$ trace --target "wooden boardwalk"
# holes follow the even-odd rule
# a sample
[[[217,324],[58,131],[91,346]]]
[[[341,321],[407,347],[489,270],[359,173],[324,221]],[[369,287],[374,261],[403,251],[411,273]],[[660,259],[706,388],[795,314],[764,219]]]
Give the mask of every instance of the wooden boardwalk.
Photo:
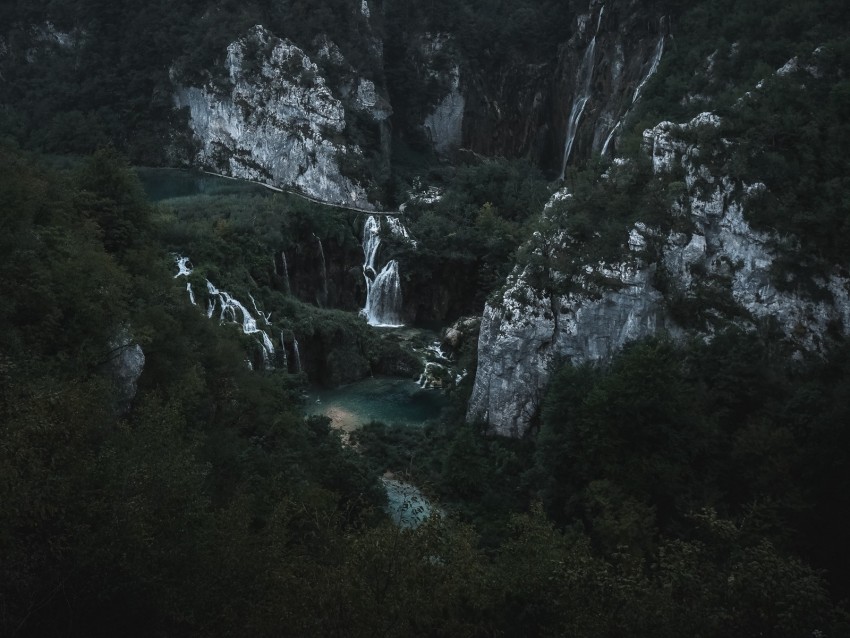
[[[257,181],[225,175],[206,170],[202,173],[241,182],[245,182],[258,185],[273,191],[298,197],[315,204],[369,215],[384,216],[404,216],[403,211],[388,211],[370,210],[342,204],[338,204],[324,201],[299,191],[281,188]]]

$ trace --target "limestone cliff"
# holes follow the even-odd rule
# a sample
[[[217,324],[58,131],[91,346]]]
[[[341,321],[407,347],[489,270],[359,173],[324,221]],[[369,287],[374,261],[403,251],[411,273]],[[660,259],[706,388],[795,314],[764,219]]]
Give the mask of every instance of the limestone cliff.
[[[367,184],[343,174],[342,164],[357,164],[364,152],[356,145],[345,142],[346,111],[341,99],[332,92],[317,66],[304,51],[288,40],[278,38],[261,26],[254,26],[246,36],[230,44],[225,63],[230,84],[224,91],[211,82],[202,87],[180,86],[175,93],[175,105],[188,108],[191,127],[200,145],[196,160],[201,166],[228,175],[252,180],[283,188],[293,188],[323,201],[371,208],[366,192]],[[386,103],[376,93],[374,83],[358,79],[346,86],[358,107],[378,120],[385,119],[389,112]],[[329,44],[322,49],[331,58],[335,53]]]
[[[795,239],[753,229],[745,218],[746,207],[766,190],[762,183],[746,184],[724,173],[718,160],[692,139],[719,134],[720,118],[705,112],[684,125],[664,122],[644,132],[644,152],[650,156],[655,179],[683,178],[683,192],[668,211],[673,224],[664,230],[638,223],[623,236],[624,251],[630,255],[617,263],[588,263],[576,274],[553,273],[554,280],[568,283],[551,289],[569,292],[554,296],[540,286],[528,267],[515,269],[498,301],[487,305],[483,315],[478,351],[478,369],[467,415],[470,420],[484,420],[492,433],[508,436],[523,436],[533,422],[554,364],[561,361],[576,363],[606,359],[629,341],[665,330],[675,336],[688,330],[709,337],[718,326],[733,322],[745,328],[772,325],[792,347],[815,352],[824,350],[832,333],[847,334],[850,329],[850,282],[837,267],[829,276],[814,280],[817,294],[782,289],[773,266],[783,254],[796,252]],[[570,237],[556,228],[551,237],[538,238],[536,252],[555,255],[576,248]],[[691,301],[703,311],[696,321],[685,326],[675,311],[677,305]],[[611,167],[605,178],[613,180],[627,162],[622,161]],[[717,155],[735,142],[722,139]],[[565,201],[568,215],[570,196],[563,191],[557,195]]]

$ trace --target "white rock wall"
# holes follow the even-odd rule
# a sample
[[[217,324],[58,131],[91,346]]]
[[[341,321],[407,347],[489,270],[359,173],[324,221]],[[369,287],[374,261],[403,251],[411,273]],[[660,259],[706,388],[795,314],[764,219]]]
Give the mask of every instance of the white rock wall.
[[[210,85],[202,87],[179,87],[175,95],[176,106],[189,108],[190,124],[201,146],[196,160],[203,166],[236,177],[254,180],[283,188],[294,188],[323,201],[371,209],[364,187],[341,174],[339,164],[342,157],[363,155],[359,147],[342,144],[337,139],[345,129],[345,112],[342,104],[331,92],[318,68],[302,50],[287,40],[277,38],[261,26],[254,26],[247,35],[229,45],[225,62],[232,87],[229,93],[223,95]],[[252,49],[262,52],[254,55]]]

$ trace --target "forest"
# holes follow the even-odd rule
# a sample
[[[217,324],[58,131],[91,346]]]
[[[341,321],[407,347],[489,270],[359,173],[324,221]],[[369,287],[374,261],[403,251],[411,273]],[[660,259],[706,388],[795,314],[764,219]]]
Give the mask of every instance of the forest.
[[[405,100],[430,99],[409,86],[401,57],[409,24],[453,32],[469,61],[496,70],[511,56],[554,57],[581,2],[384,1],[372,23],[349,19],[343,2],[284,1],[148,3],[57,0],[0,4],[0,398],[0,636],[470,636],[825,637],[850,635],[850,561],[842,512],[850,511],[850,348],[836,327],[824,352],[800,353],[771,322],[717,321],[704,299],[665,297],[666,309],[685,331],[635,341],[609,360],[578,365],[558,360],[528,437],[496,438],[465,418],[478,352],[470,339],[454,355],[469,374],[450,389],[443,414],[419,428],[373,421],[344,439],[326,416],[305,416],[305,393],[312,384],[334,386],[372,375],[419,373],[401,346],[357,317],[363,294],[359,217],[270,192],[226,191],[156,203],[142,184],[140,167],[180,164],[166,149],[192,143],[169,99],[171,66],[188,75],[209,66],[236,34],[259,22],[302,43],[329,32],[355,66],[370,66],[359,43],[370,28],[386,40],[386,82]],[[738,179],[764,182],[768,194],[745,213],[752,226],[796,238],[793,255],[775,263],[774,281],[805,291],[825,271],[850,261],[846,148],[850,146],[849,9],[844,1],[699,2],[644,0],[641,7],[670,15],[675,42],[630,119],[618,151],[632,162],[615,167],[605,158],[589,157],[567,171],[571,207],[538,216],[557,185],[522,157],[440,160],[398,139],[391,183],[399,201],[418,177],[443,192],[435,204],[410,203],[405,220],[418,245],[387,238],[386,253],[404,264],[404,286],[422,297],[410,310],[422,323],[479,315],[516,267],[540,267],[536,241],[557,223],[576,243],[557,266],[564,272],[622,254],[624,232],[640,219],[669,232],[683,222],[666,214],[683,188],[678,175],[658,180],[641,149],[641,132],[666,118],[684,122],[703,108],[682,96],[710,94],[724,123],[696,140],[712,152],[739,141],[716,168]],[[207,279],[273,312],[287,345],[297,336],[305,348],[304,366],[263,366],[254,339],[209,318],[187,300],[186,282],[199,291]],[[399,526],[387,512],[386,472],[415,484],[436,507],[420,526]],[[72,33],[84,25],[86,45],[72,58],[37,49],[26,65],[6,51],[35,48],[47,14],[58,29]],[[316,297],[308,240],[342,256],[322,299]],[[144,352],[144,370],[130,395],[115,365],[136,345]],[[820,74],[774,74],[792,55],[819,65]],[[175,257],[188,253],[196,267],[188,279],[175,279]],[[293,284],[285,286],[273,258],[286,251]],[[756,97],[739,98],[768,77]],[[716,50],[716,64],[710,73],[704,60]]]

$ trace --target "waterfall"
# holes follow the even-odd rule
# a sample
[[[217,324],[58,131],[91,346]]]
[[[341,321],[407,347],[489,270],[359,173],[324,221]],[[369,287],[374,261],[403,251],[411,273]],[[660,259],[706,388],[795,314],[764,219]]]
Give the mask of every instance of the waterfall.
[[[365,309],[365,313],[369,324],[374,326],[393,327],[402,326],[400,311],[402,300],[397,260],[391,260],[372,281],[367,280],[367,301]]]
[[[261,346],[264,365],[268,369],[272,367],[272,358],[275,353],[274,345],[266,332],[258,328],[256,321],[240,301],[235,299],[228,293],[220,290],[208,280],[206,280],[208,295],[206,314],[211,319],[216,309],[220,303],[220,318],[222,322],[228,320],[241,324],[243,333],[247,335],[259,335],[262,340],[257,342]],[[188,257],[175,257],[179,273],[174,277],[189,276],[193,270]],[[271,325],[270,320],[271,313],[265,314],[259,309],[253,296],[249,294],[250,299],[256,312],[264,321],[267,325]],[[186,288],[192,305],[197,305],[191,283],[187,281]]]
[[[266,325],[271,325],[270,318],[272,313],[264,313],[259,309],[255,300],[249,292],[249,298],[251,301],[254,308],[257,313],[263,320]]]
[[[319,249],[322,269],[322,283],[321,298],[316,300],[319,306],[323,306],[327,305],[328,291],[327,274],[325,257],[322,243],[319,237],[314,234],[312,235],[317,241]]]
[[[281,251],[281,257],[285,286],[285,290],[286,294],[291,294],[291,290],[288,270],[288,266],[285,253],[284,251]]]
[[[374,265],[376,254],[380,244],[380,222],[378,217],[369,215],[366,220],[363,233],[364,267],[364,272],[371,270],[373,277],[375,273],[375,267]]]
[[[300,355],[299,346],[297,339],[293,335],[293,351],[295,362],[296,373],[302,373],[302,367]]]
[[[283,331],[280,331],[279,339],[280,339],[281,367],[283,370],[288,371],[288,362]]]
[[[396,327],[402,325],[401,316],[402,298],[400,280],[397,260],[390,260],[379,273],[376,272],[375,263],[376,254],[380,245],[380,220],[375,216],[370,215],[364,224],[363,239],[364,262],[363,269],[367,290],[366,304],[362,312],[370,325],[385,327]]]
[[[619,120],[615,125],[607,137],[604,143],[600,154],[604,157],[607,153],[610,144],[614,137],[614,135],[621,125],[622,121],[623,120]]]
[[[633,105],[639,98],[642,90],[650,78],[656,73],[661,59],[663,55],[665,38],[663,34],[662,34],[655,49],[650,67],[647,73],[637,86],[632,102]]]
[[[236,323],[241,323],[243,333],[247,335],[257,334],[261,336],[264,353],[264,361],[268,361],[267,357],[274,355],[274,346],[265,331],[259,329],[255,320],[241,302],[232,297],[229,293],[218,289],[207,279],[207,287],[211,300],[208,306],[207,316],[211,318],[217,303],[221,304],[220,320],[224,322],[227,318]]]
[[[559,179],[563,180],[578,130],[579,124],[585,108],[591,96],[596,40],[604,10],[604,5],[600,10],[596,27],[596,31],[587,48],[576,78],[576,92],[569,115],[562,167]]]
[[[408,230],[398,218],[393,216],[386,216],[385,218],[390,230],[391,234],[396,237],[403,240],[415,248],[417,244],[415,240],[411,236]]]
[[[632,106],[637,102],[645,85],[656,72],[662,58],[664,50],[665,36],[662,34],[655,48],[648,71],[638,84],[632,99]],[[609,146],[624,120],[629,114],[631,108],[617,123],[609,134],[601,150],[601,155],[606,157]]]

